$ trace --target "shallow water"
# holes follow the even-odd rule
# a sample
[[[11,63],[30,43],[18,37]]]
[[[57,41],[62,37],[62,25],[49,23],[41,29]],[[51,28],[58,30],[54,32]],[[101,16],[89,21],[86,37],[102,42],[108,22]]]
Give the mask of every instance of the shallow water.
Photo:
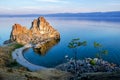
[[[51,18],[47,18],[51,25],[60,32],[61,36],[61,40],[54,46],[53,46],[49,49],[47,49],[46,53],[42,54],[35,52],[34,51],[32,48],[26,50],[23,54],[26,59],[30,62],[34,64],[35,64],[48,67],[53,67],[60,64],[65,62],[67,60],[63,57],[67,54],[70,58],[74,56],[74,55],[71,50],[67,47],[71,39],[76,38],[80,38],[81,41],[87,41],[87,46],[83,47],[80,47],[78,50],[78,56],[77,54],[78,59],[82,59],[86,57],[95,57],[97,51],[93,46],[93,42],[96,41],[102,44],[104,48],[108,50],[109,51],[108,55],[102,57],[105,58],[103,59],[110,61],[108,62],[113,62],[119,64],[120,64],[120,23],[118,22],[97,21],[90,21],[78,19],[74,19],[56,18],[49,17]],[[0,40],[1,46],[3,41],[9,39],[10,32],[14,23],[20,23],[20,24],[28,27],[29,28],[31,27],[31,23],[35,17],[24,17],[22,18],[0,18]]]

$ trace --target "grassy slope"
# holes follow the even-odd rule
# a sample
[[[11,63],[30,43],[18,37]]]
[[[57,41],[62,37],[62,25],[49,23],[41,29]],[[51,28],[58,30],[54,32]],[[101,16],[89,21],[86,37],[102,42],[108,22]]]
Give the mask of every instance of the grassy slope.
[[[1,62],[0,67],[2,67],[8,65],[13,62],[12,58],[11,54],[12,56],[12,51],[13,51],[18,48],[22,47],[23,45],[15,43],[12,43],[14,44],[10,44],[5,46],[0,46],[0,64]]]

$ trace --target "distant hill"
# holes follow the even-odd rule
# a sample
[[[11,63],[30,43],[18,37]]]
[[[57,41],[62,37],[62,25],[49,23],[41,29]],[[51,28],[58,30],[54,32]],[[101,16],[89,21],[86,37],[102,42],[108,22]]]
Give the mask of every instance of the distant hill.
[[[40,16],[53,17],[120,17],[120,11],[115,11],[111,12],[99,12],[85,13],[63,13],[49,14],[27,14],[13,15],[6,14],[4,15],[5,14],[2,15],[1,13],[0,17],[36,17]]]
[[[53,17],[120,17],[120,11],[116,11],[112,12],[100,12],[86,13],[64,13],[50,14],[46,15],[46,16]]]
[[[72,19],[77,20],[86,20],[101,21],[109,21],[116,22],[120,22],[120,11],[116,11],[112,12],[99,12],[85,13],[63,13],[49,14],[29,14],[15,15],[6,15],[8,14],[4,15],[0,15],[0,17],[7,17],[5,18],[10,17],[10,18],[13,17],[37,17],[41,16],[48,17],[58,17],[59,19],[70,20],[74,20]]]

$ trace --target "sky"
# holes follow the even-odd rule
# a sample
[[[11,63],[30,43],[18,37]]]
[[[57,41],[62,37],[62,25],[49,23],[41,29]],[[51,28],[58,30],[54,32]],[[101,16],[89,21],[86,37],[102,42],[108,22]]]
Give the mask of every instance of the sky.
[[[115,11],[120,11],[120,0],[0,0],[0,14],[44,14],[59,13],[76,13],[91,12],[100,12]]]

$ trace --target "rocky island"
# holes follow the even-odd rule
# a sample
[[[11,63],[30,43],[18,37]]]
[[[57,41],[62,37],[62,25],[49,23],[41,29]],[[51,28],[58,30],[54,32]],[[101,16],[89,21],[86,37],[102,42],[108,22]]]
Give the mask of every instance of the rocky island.
[[[25,28],[27,27],[22,26],[19,24],[14,24],[11,32],[10,38],[9,40],[4,43],[6,43],[11,42],[9,43],[13,42],[16,42],[24,45],[30,43],[35,44],[39,44],[43,42],[49,41],[53,39],[58,40],[60,39],[60,33],[52,27],[49,23],[49,21],[48,23],[44,17],[39,17],[39,18],[34,20],[32,23],[32,25],[30,29]]]

